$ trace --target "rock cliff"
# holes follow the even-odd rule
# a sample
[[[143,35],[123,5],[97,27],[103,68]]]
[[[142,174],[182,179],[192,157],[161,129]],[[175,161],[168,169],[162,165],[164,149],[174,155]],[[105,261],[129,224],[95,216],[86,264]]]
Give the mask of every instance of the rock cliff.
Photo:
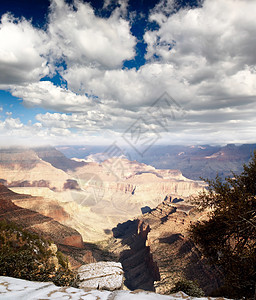
[[[107,247],[114,253],[122,264],[125,275],[125,285],[132,290],[141,289],[150,291],[154,291],[154,281],[160,280],[159,272],[157,264],[154,261],[148,245],[147,240],[150,229],[150,227],[142,221],[138,220],[128,221],[117,225],[117,227],[113,228],[113,235],[115,238],[115,242]]]
[[[162,294],[170,294],[171,290],[179,279],[184,279],[197,281],[205,293],[208,294],[217,289],[221,285],[222,276],[219,270],[210,266],[199,250],[188,237],[188,227],[190,223],[206,216],[196,212],[192,204],[167,197],[167,199],[148,213],[143,215],[132,221],[123,222],[113,229],[114,240],[110,239],[107,245],[108,249],[116,254],[123,266],[126,280],[125,283],[131,290],[140,289],[150,290]]]
[[[155,209],[139,218],[144,222],[150,226],[151,230],[148,235],[148,241],[153,259],[159,268],[160,280],[154,283],[156,292],[163,294],[168,294],[176,282],[180,279],[196,280],[207,295],[220,287],[222,277],[221,273],[215,268],[210,266],[198,249],[189,238],[188,233],[188,228],[191,222],[194,222],[200,218],[205,218],[206,215],[195,211],[195,208],[191,204],[182,202],[174,203],[167,199]]]

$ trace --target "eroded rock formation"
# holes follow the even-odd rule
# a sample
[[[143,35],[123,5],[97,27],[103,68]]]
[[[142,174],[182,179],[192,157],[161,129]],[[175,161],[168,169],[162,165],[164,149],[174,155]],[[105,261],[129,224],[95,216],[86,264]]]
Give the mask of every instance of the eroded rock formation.
[[[125,284],[132,290],[138,289],[153,290],[161,294],[170,294],[171,290],[179,279],[196,280],[207,295],[217,289],[221,285],[222,276],[219,270],[210,266],[199,250],[188,237],[188,228],[190,224],[200,218],[205,218],[206,216],[195,211],[195,208],[190,203],[167,197],[165,201],[149,212],[132,221],[123,222],[113,229],[114,240],[110,239],[107,247],[117,255],[124,268],[126,281]]]
[[[150,291],[154,291],[154,281],[160,280],[159,271],[157,265],[153,260],[147,241],[148,234],[150,230],[150,227],[142,221],[138,220],[134,220],[119,224],[113,230],[113,234],[116,239],[115,243],[109,247],[117,256],[122,264],[125,274],[125,284],[129,289],[133,290],[138,289],[142,289]]]
[[[187,179],[177,170],[158,170],[151,166],[121,158],[111,158],[101,162],[81,163],[69,160],[54,148],[44,148],[32,149],[19,148],[15,149],[1,149],[0,154],[0,178],[4,184],[21,193],[27,193],[37,196],[43,196],[43,202],[39,198],[28,201],[20,200],[16,203],[24,208],[35,210],[40,213],[53,218],[65,225],[76,229],[81,233],[85,241],[95,242],[109,238],[111,231],[117,224],[144,213],[157,206],[168,195],[179,198],[185,198],[198,193],[203,189],[202,183]]]
[[[168,200],[159,205],[149,213],[142,216],[140,220],[144,222],[150,226],[151,230],[148,235],[148,241],[153,259],[159,268],[160,280],[155,283],[156,292],[163,294],[169,294],[171,290],[179,279],[185,279],[197,281],[206,294],[208,294],[219,288],[222,278],[220,271],[210,265],[202,255],[198,249],[189,238],[188,233],[188,228],[191,222],[194,222],[201,218],[205,218],[206,214],[196,212],[194,207],[189,203],[180,202],[174,203]]]
[[[40,187],[48,187],[53,190],[62,191],[64,184],[70,177],[62,170],[56,168],[49,163],[39,158],[35,151],[31,149],[21,148],[9,148],[7,149],[0,149],[0,178],[9,186],[21,186],[29,187],[33,186]]]

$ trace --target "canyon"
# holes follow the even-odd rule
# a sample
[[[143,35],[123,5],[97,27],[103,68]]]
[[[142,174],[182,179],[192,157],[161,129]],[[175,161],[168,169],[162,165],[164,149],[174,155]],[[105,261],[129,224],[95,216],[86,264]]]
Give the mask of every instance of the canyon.
[[[124,270],[125,278],[125,286],[132,290],[141,289],[164,294],[169,294],[177,280],[184,278],[197,281],[207,295],[219,287],[221,280],[221,274],[207,264],[200,252],[190,240],[187,232],[190,223],[206,216],[197,213],[190,199],[205,189],[205,185],[202,181],[187,179],[178,169],[157,169],[152,166],[129,160],[123,157],[113,157],[100,162],[71,161],[53,147],[31,149],[23,148],[7,150],[1,148],[0,155],[0,217],[17,223],[54,241],[62,252],[67,255],[73,268],[77,269],[86,263],[92,263],[102,260],[113,260],[121,262]]]
[[[162,202],[167,195],[185,199],[203,190],[204,186],[203,182],[186,179],[179,170],[162,170],[124,158],[110,158],[100,163],[92,162],[76,162],[65,157],[53,147],[29,149],[24,148],[6,149],[0,149],[0,181],[13,191],[44,198],[43,204],[39,205],[32,201],[19,201],[19,206],[32,209],[42,214],[55,218],[63,224],[73,228],[80,232],[84,240],[90,242],[96,242],[110,237],[112,228],[128,219],[138,216],[143,211],[152,209]]]

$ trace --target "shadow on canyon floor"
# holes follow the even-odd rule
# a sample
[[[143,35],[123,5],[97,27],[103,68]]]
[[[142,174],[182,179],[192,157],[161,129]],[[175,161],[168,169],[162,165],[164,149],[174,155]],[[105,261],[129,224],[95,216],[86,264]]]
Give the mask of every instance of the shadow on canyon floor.
[[[132,221],[130,220],[123,223],[112,229],[113,233],[113,236],[121,242],[123,250],[120,253],[119,257],[119,261],[122,263],[125,274],[125,284],[130,290],[141,289],[150,291],[154,291],[154,281],[160,280],[159,271],[157,265],[153,260],[153,258],[150,252],[150,248],[147,244],[147,237],[150,230],[149,226],[139,220]]]

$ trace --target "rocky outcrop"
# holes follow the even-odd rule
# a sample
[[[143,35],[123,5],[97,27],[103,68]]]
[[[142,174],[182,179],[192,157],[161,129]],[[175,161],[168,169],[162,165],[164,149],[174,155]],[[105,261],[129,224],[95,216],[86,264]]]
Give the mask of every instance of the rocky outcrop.
[[[96,262],[98,263],[93,263],[81,266],[78,270],[79,279],[80,279],[79,287],[82,288],[92,289],[107,290],[111,291],[118,290],[122,289],[123,285],[124,278],[124,274],[121,263],[113,262]]]

